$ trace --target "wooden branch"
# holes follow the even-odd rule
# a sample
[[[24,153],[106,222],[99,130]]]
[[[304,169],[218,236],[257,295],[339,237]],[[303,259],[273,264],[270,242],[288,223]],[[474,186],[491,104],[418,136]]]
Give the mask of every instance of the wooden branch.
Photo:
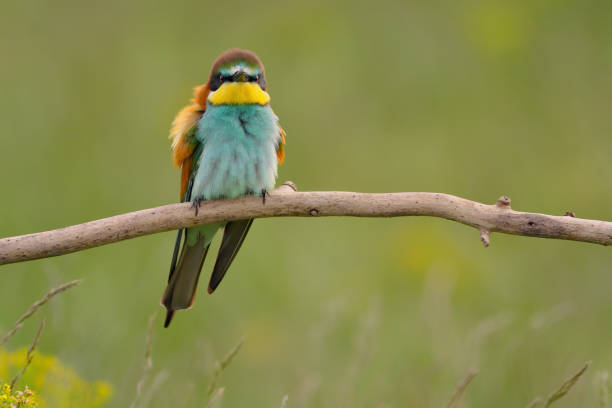
[[[0,265],[66,254],[119,241],[161,232],[226,220],[291,216],[315,217],[329,216],[384,217],[409,216],[432,216],[456,221],[476,228],[484,245],[488,246],[490,242],[490,233],[495,232],[517,235],[580,241],[606,245],[612,244],[612,222],[575,218],[571,212],[563,217],[514,211],[510,207],[510,198],[501,196],[494,205],[487,205],[447,194],[418,192],[372,194],[348,192],[298,192],[294,184],[288,182],[271,192],[263,204],[261,197],[247,197],[234,200],[221,200],[201,202],[197,216],[191,203],[177,203],[119,215],[50,231],[0,239]]]

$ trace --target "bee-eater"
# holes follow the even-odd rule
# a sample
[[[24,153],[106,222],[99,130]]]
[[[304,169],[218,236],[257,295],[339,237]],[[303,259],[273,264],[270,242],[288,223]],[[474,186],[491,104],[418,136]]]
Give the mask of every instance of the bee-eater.
[[[277,175],[277,166],[285,160],[285,133],[270,106],[270,99],[263,64],[253,52],[237,49],[230,49],[219,56],[213,64],[207,84],[195,87],[192,103],[181,110],[172,122],[171,133],[174,166],[181,167],[181,179],[180,196],[182,202],[192,202],[196,212],[201,200],[230,199],[248,195],[261,195],[265,204],[266,192],[274,187]],[[198,280],[208,249],[215,234],[219,228],[224,227],[224,234],[208,287],[208,293],[212,293],[218,286],[241,246],[254,219],[215,223],[185,229],[181,247],[182,230],[178,231],[171,264],[168,284],[161,301],[167,310],[167,314],[164,326],[168,327],[176,310],[189,308],[193,303]]]

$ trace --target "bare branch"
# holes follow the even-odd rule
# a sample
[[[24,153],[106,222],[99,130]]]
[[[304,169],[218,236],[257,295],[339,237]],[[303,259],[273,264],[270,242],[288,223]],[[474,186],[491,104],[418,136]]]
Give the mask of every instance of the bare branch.
[[[226,220],[230,221],[248,218],[259,218],[293,216],[309,217],[336,216],[375,217],[424,216],[438,217],[459,222],[473,227],[480,231],[495,232],[517,235],[580,241],[606,245],[612,244],[612,222],[584,219],[568,216],[558,216],[514,211],[510,207],[510,198],[502,196],[494,205],[487,205],[447,194],[418,192],[372,194],[348,192],[297,192],[293,183],[288,182],[273,191],[263,204],[261,197],[247,197],[234,200],[219,200],[202,202],[197,216],[190,203],[178,203],[124,214],[50,231],[0,239],[0,264],[5,264],[66,254],[119,241],[156,233]],[[484,244],[488,241],[488,234],[482,234]]]

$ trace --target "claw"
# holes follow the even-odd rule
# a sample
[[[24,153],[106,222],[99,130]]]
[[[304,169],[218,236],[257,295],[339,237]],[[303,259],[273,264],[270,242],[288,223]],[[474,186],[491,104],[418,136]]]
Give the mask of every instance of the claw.
[[[199,198],[195,199],[192,202],[191,209],[192,207],[195,211],[195,216],[199,215],[198,214],[199,207],[201,203],[203,200]]]
[[[262,189],[261,191],[262,201],[265,206],[266,201],[266,197],[270,197],[270,196],[269,192],[265,189]]]

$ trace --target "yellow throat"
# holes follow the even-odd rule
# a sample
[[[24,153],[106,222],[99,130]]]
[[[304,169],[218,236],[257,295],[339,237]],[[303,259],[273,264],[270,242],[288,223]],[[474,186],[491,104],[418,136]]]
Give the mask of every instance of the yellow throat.
[[[228,82],[221,85],[215,92],[211,92],[208,97],[208,101],[214,105],[235,105],[252,104],[265,105],[270,102],[270,97],[268,93],[262,90],[257,83],[249,82]]]

